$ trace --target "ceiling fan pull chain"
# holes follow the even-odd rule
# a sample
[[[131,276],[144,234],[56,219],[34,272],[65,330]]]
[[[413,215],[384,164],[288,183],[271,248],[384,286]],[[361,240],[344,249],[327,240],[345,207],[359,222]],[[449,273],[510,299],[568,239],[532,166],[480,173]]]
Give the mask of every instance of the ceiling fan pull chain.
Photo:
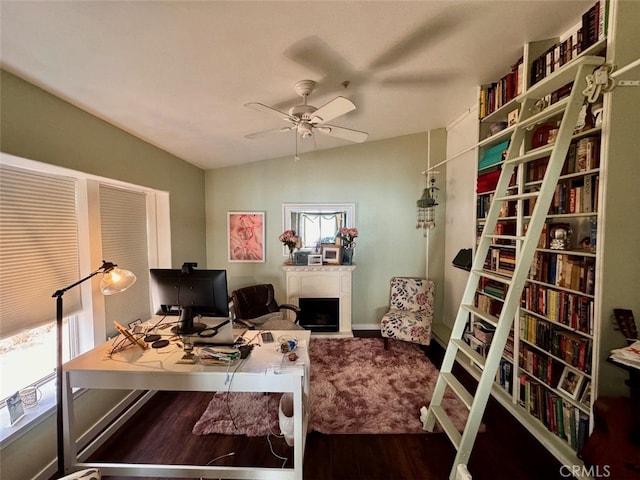
[[[300,160],[300,158],[298,154],[298,135],[296,131],[295,136],[295,152],[294,161],[296,162]]]

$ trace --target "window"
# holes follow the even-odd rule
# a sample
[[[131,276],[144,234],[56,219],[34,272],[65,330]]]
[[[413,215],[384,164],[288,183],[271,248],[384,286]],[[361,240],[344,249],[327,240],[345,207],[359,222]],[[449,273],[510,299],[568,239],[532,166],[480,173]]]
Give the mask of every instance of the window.
[[[151,316],[148,272],[150,267],[167,267],[170,256],[170,232],[157,226],[168,224],[168,197],[166,193],[1,154],[0,163],[0,316],[0,374],[3,378],[0,400],[31,384],[40,384],[53,374],[56,362],[55,301],[53,292],[72,284],[99,267],[103,258],[134,272],[138,278],[136,284],[122,294],[106,297],[95,293],[90,281],[69,290],[64,294],[64,357],[68,359],[93,347],[115,331],[113,319],[123,323]]]
[[[287,230],[292,229],[301,237],[303,248],[313,248],[318,247],[320,243],[334,243],[336,235],[341,227],[355,227],[355,204],[336,204],[332,203],[322,204],[291,204],[285,203],[283,207],[283,228]],[[288,255],[287,249],[283,248],[284,255]]]
[[[145,320],[151,317],[151,309],[149,283],[149,277],[145,273],[149,271],[149,249],[147,231],[147,201],[145,193],[101,184],[99,188],[100,198],[102,251],[104,259],[108,260],[112,259],[122,267],[133,272],[137,275],[137,282],[122,294],[105,297],[106,318],[108,322],[124,319],[134,320],[138,318]]]

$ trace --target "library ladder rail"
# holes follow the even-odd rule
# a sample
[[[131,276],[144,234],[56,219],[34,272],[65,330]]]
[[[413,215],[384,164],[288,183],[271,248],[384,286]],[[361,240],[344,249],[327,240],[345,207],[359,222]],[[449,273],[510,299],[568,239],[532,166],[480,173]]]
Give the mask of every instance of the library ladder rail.
[[[587,85],[586,76],[605,61],[600,57],[586,56],[575,61],[528,89],[518,100],[521,104],[519,119],[513,133],[483,230],[442,364],[429,408],[421,408],[421,418],[424,430],[433,431],[436,420],[448,436],[457,451],[449,480],[455,480],[458,464],[467,465],[494,381],[502,354],[511,329],[530,267],[568,150],[584,99],[583,91]],[[495,235],[495,230],[503,201],[517,201],[519,210],[523,212],[524,200],[535,199],[535,206],[524,234],[508,235]],[[546,173],[538,191],[507,195],[510,180],[517,166],[550,155]],[[508,277],[484,269],[485,258],[494,239],[510,240],[516,244],[517,259],[512,275]],[[498,281],[506,286],[507,290],[499,317],[487,313],[474,306],[474,296],[482,278]],[[496,329],[486,358],[479,354],[462,339],[469,314],[492,324]],[[561,114],[562,118],[554,143],[522,153],[527,130]],[[475,396],[468,392],[452,373],[458,352],[482,369]],[[447,387],[460,398],[470,412],[462,435],[456,428],[442,406],[445,391]],[[573,81],[573,87],[569,96],[539,111],[535,106],[540,99]]]

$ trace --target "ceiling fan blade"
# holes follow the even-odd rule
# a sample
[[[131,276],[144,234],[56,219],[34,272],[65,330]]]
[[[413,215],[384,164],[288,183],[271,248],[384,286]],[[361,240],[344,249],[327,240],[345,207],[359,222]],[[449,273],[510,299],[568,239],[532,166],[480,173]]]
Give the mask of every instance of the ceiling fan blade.
[[[284,132],[288,131],[293,130],[297,127],[293,126],[291,127],[287,127],[275,128],[263,131],[253,133],[245,135],[245,138],[249,139],[260,138],[275,132]]]
[[[416,73],[414,74],[396,75],[387,77],[379,81],[378,83],[383,86],[398,87],[417,87],[424,88],[428,86],[435,86],[450,83],[456,79],[457,72],[453,72],[448,72],[425,74]]]
[[[364,142],[368,137],[368,133],[364,132],[337,126],[333,125],[328,125],[324,124],[315,128],[318,132],[326,135],[331,136],[358,143]]]
[[[431,44],[437,44],[444,37],[451,34],[462,27],[467,15],[461,14],[454,17],[446,11],[433,18],[425,21],[409,34],[385,52],[381,54],[369,65],[369,69],[374,71],[391,68],[426,49]]]
[[[300,65],[321,76],[316,92],[325,93],[339,87],[342,82],[347,79],[354,84],[361,84],[363,74],[359,72],[344,58],[340,52],[333,48],[324,40],[316,35],[313,35],[299,40],[285,50],[284,55]]]
[[[356,108],[355,104],[345,97],[339,96],[313,112],[312,123],[324,123],[349,112]]]
[[[297,119],[287,113],[281,111],[269,106],[256,102],[251,102],[244,105],[244,106],[252,109],[258,111],[265,112],[270,114],[275,115],[282,119],[286,121],[295,122]]]

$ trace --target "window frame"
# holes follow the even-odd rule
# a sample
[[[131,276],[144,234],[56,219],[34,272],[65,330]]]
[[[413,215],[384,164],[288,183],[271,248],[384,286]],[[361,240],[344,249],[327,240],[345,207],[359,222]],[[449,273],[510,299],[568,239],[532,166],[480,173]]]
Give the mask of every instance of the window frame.
[[[90,273],[103,263],[100,218],[99,185],[103,184],[145,193],[147,205],[147,227],[149,268],[171,268],[171,240],[169,192],[86,173],[71,169],[28,159],[0,152],[0,163],[6,165],[33,171],[38,173],[71,177],[77,180],[79,266],[80,272]],[[82,309],[69,317],[65,324],[68,330],[70,354],[71,358],[91,349],[107,340],[107,331],[105,307],[105,297],[99,292],[98,282],[84,282],[78,286],[81,295]],[[26,418],[14,426],[3,427],[0,433],[0,445],[4,446],[16,439],[38,422],[55,411],[55,396],[52,401],[43,397],[42,403],[46,408],[26,410]],[[39,385],[56,382],[45,377],[35,382]],[[52,302],[52,320],[55,320],[54,302]],[[149,302],[153,301],[149,293]],[[4,400],[0,406],[4,409]]]

